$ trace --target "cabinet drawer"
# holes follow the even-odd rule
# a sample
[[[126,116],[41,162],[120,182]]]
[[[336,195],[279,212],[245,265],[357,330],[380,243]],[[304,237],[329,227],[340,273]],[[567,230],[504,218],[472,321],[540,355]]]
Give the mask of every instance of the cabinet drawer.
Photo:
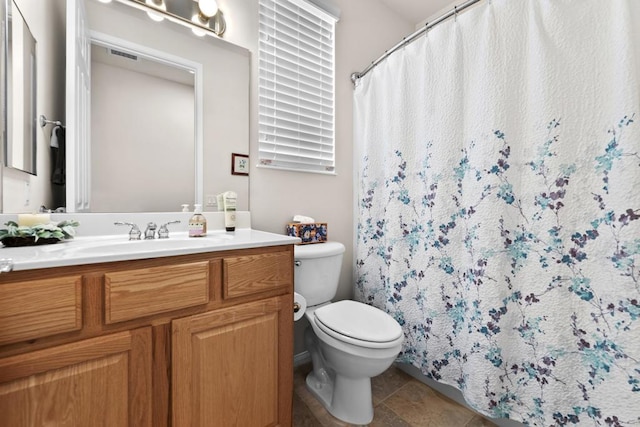
[[[105,273],[105,322],[109,324],[194,306],[205,304],[209,301],[209,261],[202,261],[193,263],[164,266]]]
[[[4,344],[34,339],[61,333],[79,330],[82,326],[81,292],[82,280],[80,275],[11,283],[0,286],[0,344]]]
[[[279,287],[293,285],[291,252],[272,252],[262,254],[224,258],[223,263],[223,298],[232,298],[274,289]]]

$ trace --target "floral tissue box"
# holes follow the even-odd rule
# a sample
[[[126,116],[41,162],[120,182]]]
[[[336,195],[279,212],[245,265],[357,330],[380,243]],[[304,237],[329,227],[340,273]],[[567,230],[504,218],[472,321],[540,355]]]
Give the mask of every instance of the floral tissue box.
[[[327,241],[327,223],[288,223],[286,227],[286,234],[290,236],[302,238],[301,244],[323,243]]]

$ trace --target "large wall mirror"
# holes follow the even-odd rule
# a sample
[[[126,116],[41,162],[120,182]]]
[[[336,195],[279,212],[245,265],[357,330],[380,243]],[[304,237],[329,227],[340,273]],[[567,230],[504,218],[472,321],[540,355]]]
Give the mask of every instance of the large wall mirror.
[[[232,153],[249,154],[249,121],[250,51],[212,36],[198,37],[185,27],[169,21],[158,22],[151,20],[144,11],[129,6],[122,0],[104,4],[96,0],[46,0],[62,6],[76,3],[85,8],[89,37],[92,37],[90,83],[90,113],[89,148],[84,159],[89,165],[86,171],[76,167],[73,149],[67,146],[66,186],[75,185],[75,180],[86,179],[90,202],[88,212],[139,212],[178,211],[183,203],[192,205],[198,199],[206,202],[213,195],[229,190],[238,192],[238,209],[249,210],[249,177],[230,174]],[[63,122],[67,127],[67,140],[71,141],[70,131],[73,118],[68,112],[65,116],[49,117]],[[49,126],[41,132],[46,136],[43,150],[48,150]],[[16,0],[37,4],[43,0]],[[8,209],[5,201],[5,213],[16,212]],[[61,204],[70,205],[63,197]],[[206,211],[216,207],[205,206]]]
[[[7,105],[5,153],[5,166],[26,172],[33,175],[37,175],[36,114],[36,93],[37,89],[36,58],[36,41],[21,11],[14,1],[7,1],[6,52],[6,99]]]

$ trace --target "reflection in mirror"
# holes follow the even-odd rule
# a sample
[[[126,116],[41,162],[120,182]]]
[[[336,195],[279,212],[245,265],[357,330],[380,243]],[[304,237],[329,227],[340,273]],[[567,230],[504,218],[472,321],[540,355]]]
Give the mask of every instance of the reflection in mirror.
[[[191,30],[168,20],[155,22],[143,11],[118,2],[104,4],[94,0],[84,0],[90,34],[95,43],[97,34],[124,42],[125,51],[160,58],[162,62],[184,69],[201,67],[202,72],[190,76],[196,79],[191,102],[173,93],[163,93],[151,87],[152,79],[169,81],[173,78],[144,75],[136,85],[136,90],[129,93],[132,111],[125,114],[125,105],[113,99],[123,81],[104,76],[115,71],[104,72],[107,66],[93,61],[98,70],[98,81],[104,81],[99,89],[92,69],[91,112],[91,157],[96,160],[91,166],[91,194],[91,212],[131,212],[176,211],[184,204],[202,203],[208,196],[231,190],[238,192],[238,210],[248,210],[248,177],[231,175],[230,163],[231,153],[249,153],[249,97],[250,51],[214,37],[195,37]],[[122,200],[124,188],[135,187],[138,194],[130,194],[127,201]],[[172,84],[163,86],[174,92],[179,85],[174,79]],[[134,135],[125,146],[121,136],[125,135]],[[191,135],[191,145],[187,148],[185,135]],[[131,75],[131,70],[121,70],[117,73]],[[217,206],[208,206],[204,210],[215,210]],[[202,141],[201,149],[196,143]],[[190,111],[191,117],[184,117]]]
[[[197,182],[201,181],[201,170],[194,160],[197,152],[201,152],[202,140],[195,137],[196,121],[196,75],[202,72],[200,65],[181,58],[171,57],[162,52],[154,52],[126,41],[101,36],[99,42],[94,34],[91,52],[91,177],[91,209],[97,212],[110,211],[127,212],[176,210],[176,200],[193,205],[195,201]]]
[[[33,175],[37,175],[36,164],[36,131],[37,127],[36,114],[36,84],[37,80],[36,67],[36,42],[20,10],[12,0],[8,5],[7,40],[7,101],[8,105],[7,114],[7,137],[5,147],[5,166],[23,171]]]

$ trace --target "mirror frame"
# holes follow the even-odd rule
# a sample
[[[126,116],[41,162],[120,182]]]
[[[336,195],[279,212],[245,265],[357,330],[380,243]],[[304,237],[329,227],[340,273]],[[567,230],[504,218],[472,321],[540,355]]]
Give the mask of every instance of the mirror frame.
[[[95,44],[103,47],[112,48],[123,51],[129,52],[152,61],[163,63],[163,64],[188,71],[194,73],[194,98],[195,102],[194,133],[194,147],[195,195],[194,199],[196,204],[203,205],[204,179],[204,173],[203,169],[204,161],[203,120],[204,115],[203,90],[203,64],[145,46],[126,40],[99,32],[90,30],[90,44]]]
[[[4,155],[4,166],[9,168],[18,170],[33,175],[37,175],[37,150],[38,146],[37,139],[38,122],[37,117],[37,41],[20,10],[13,0],[6,0],[3,22],[3,45],[4,53],[3,76],[5,84],[3,97],[4,117],[3,131],[5,136],[3,145]],[[14,137],[10,142],[9,135],[11,129],[13,136],[17,130],[15,124],[10,122],[8,117],[9,107],[9,90],[16,78],[20,78],[9,72],[9,40],[12,39],[12,53],[15,49],[12,32],[15,27],[16,17],[19,17],[24,27],[33,41],[32,48],[27,52],[23,50],[23,54],[29,53],[31,65],[28,70],[23,70],[23,73],[29,73],[28,78],[22,80],[25,91],[18,93],[12,90],[12,101],[21,98],[24,106],[22,110],[28,112],[28,117],[24,117],[23,123],[30,123],[28,131],[23,134],[22,143],[22,162],[14,163],[13,154],[16,142]],[[28,86],[29,97],[25,95]],[[13,66],[13,59],[10,64]]]
[[[0,48],[3,52],[0,52],[0,145],[0,212],[4,211],[4,197],[2,189],[5,186],[3,181],[5,158],[4,149],[7,139],[7,128],[6,126],[8,110],[6,99],[7,80],[6,75],[8,33],[8,17],[7,4],[9,0],[0,0],[0,35],[1,41]]]

